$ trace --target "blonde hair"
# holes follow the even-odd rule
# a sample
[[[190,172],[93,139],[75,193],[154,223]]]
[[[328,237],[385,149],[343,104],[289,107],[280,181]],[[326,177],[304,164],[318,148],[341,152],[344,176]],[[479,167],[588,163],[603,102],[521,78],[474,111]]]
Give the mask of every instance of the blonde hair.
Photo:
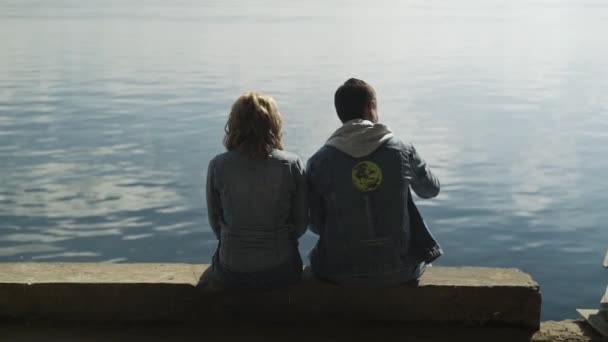
[[[225,128],[225,136],[223,142],[227,150],[232,150],[239,149],[246,153],[249,157],[259,159],[266,159],[274,149],[283,149],[282,138],[282,119],[275,100],[271,97],[261,93],[253,92],[249,92],[241,95],[233,104]]]

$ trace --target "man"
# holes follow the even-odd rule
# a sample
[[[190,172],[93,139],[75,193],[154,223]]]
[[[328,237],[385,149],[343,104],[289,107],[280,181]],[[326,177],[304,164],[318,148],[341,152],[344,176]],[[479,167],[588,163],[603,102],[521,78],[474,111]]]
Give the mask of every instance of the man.
[[[442,254],[441,248],[429,232],[411,198],[410,186],[420,198],[431,198],[438,195],[440,186],[438,181],[411,144],[405,144],[395,137],[388,127],[378,123],[377,101],[374,89],[364,81],[352,78],[337,89],[334,100],[337,113],[343,124],[310,159],[307,166],[311,209],[311,231],[320,237],[310,256],[312,270],[318,277],[334,283],[358,285],[389,285],[407,282],[419,278],[424,271],[425,264],[431,262]]]

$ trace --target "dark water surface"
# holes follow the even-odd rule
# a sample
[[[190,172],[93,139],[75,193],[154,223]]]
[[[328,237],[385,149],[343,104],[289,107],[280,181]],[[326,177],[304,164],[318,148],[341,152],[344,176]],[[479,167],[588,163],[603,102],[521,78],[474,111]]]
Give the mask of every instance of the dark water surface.
[[[333,91],[350,75],[366,79],[378,89],[381,118],[404,140],[413,141],[443,182],[442,194],[435,200],[417,202],[447,253],[437,264],[518,267],[532,274],[543,288],[545,320],[575,316],[575,307],[596,307],[608,278],[599,265],[608,244],[608,181],[603,178],[608,165],[608,2],[587,0],[343,1],[308,1],[297,4],[283,1],[158,1],[130,0],[50,1],[0,0],[0,261],[209,262],[216,243],[207,222],[203,192],[207,161],[223,149],[220,143],[229,106],[242,91],[263,90],[276,98],[284,115],[286,145],[306,160],[339,124],[333,110]],[[306,234],[301,250],[308,251],[316,239]]]

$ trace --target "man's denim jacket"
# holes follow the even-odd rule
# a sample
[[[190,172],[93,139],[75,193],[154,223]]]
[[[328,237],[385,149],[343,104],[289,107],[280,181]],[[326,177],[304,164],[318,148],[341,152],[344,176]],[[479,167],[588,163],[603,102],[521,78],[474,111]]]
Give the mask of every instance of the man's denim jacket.
[[[321,278],[341,284],[386,285],[405,282],[418,278],[424,270],[424,266],[439,257],[442,253],[440,246],[429,231],[411,197],[410,186],[421,199],[435,197],[439,192],[439,183],[411,144],[405,144],[393,136],[369,155],[359,158],[355,158],[336,148],[325,145],[308,161],[307,170],[311,221],[310,230],[320,237],[310,254],[311,267],[314,273]]]

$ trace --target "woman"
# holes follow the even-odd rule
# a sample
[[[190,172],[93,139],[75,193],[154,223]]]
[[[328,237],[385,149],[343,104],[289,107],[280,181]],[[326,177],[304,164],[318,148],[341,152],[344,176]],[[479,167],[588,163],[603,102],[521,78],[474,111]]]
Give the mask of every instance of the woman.
[[[209,221],[212,229],[219,241],[218,248],[212,260],[212,272],[219,280],[222,287],[267,289],[288,287],[298,282],[302,271],[302,263],[298,248],[298,238],[306,231],[308,220],[307,189],[304,164],[296,155],[283,150],[281,125],[282,121],[275,101],[269,96],[259,93],[245,93],[239,97],[233,105],[225,129],[224,145],[227,151],[210,160],[207,176],[206,195]]]

